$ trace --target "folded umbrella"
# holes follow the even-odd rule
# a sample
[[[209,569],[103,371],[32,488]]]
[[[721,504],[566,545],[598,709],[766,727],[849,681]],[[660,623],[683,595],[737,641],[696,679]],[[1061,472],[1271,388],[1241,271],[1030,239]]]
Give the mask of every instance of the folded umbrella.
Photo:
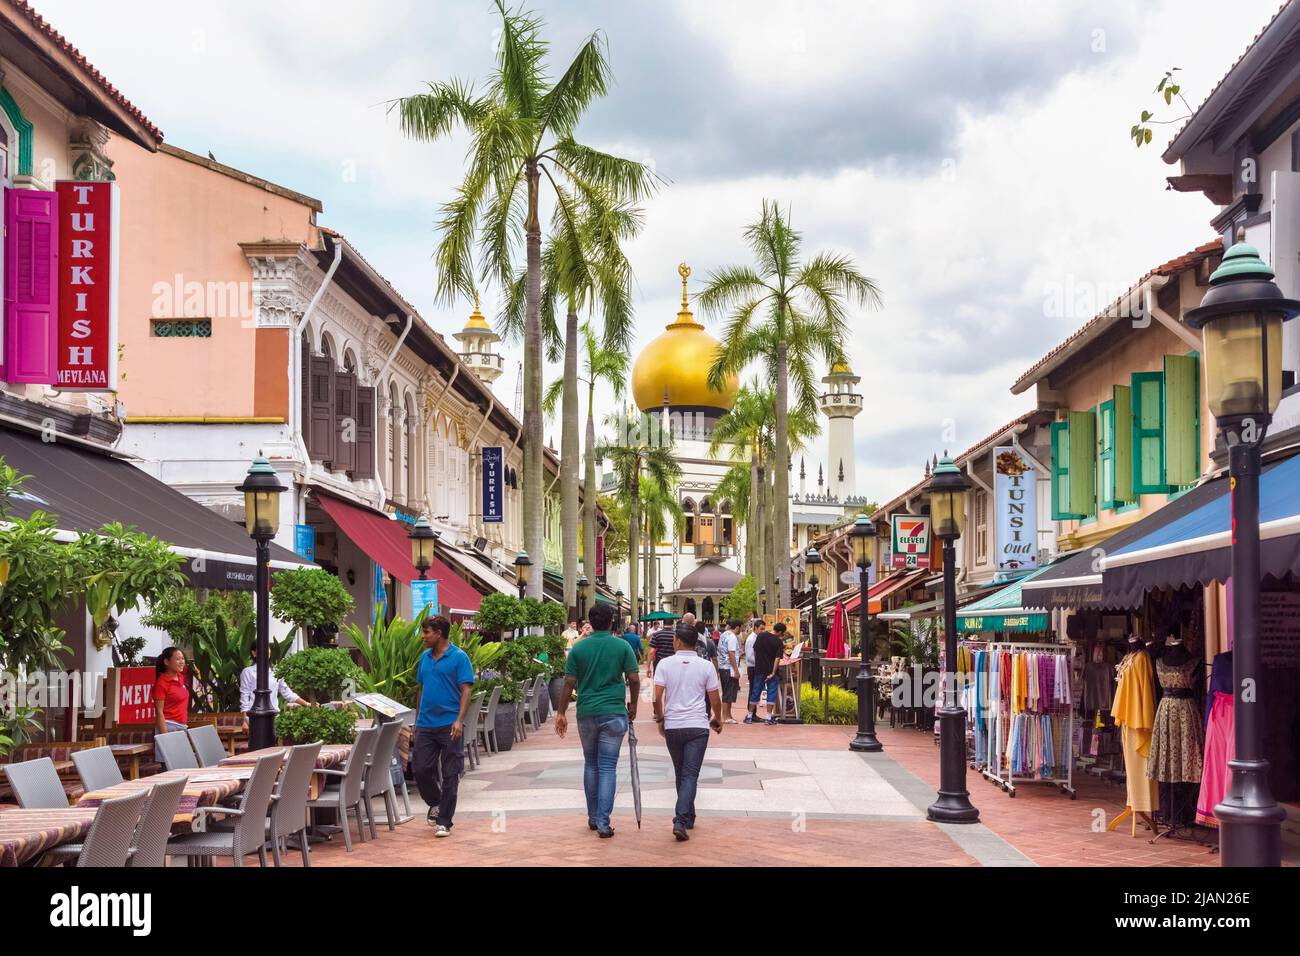
[[[639,830],[641,828],[642,816],[642,800],[637,749],[637,737],[632,724],[629,720],[628,731],[628,745],[631,784],[636,822]]]

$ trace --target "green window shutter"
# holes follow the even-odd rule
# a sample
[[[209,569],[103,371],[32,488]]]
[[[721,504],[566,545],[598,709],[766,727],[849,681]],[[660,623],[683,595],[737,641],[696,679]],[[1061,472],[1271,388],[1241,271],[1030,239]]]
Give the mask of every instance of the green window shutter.
[[[1139,496],[1134,492],[1133,475],[1133,421],[1131,391],[1130,386],[1114,385],[1113,390],[1113,442],[1114,500],[1116,504],[1136,502]]]
[[[1100,468],[1099,505],[1100,509],[1114,509],[1116,501],[1115,496],[1115,407],[1113,400],[1102,403],[1099,410],[1099,462]]]
[[[1052,520],[1069,520],[1081,518],[1083,515],[1071,512],[1069,505],[1070,483],[1070,426],[1068,421],[1054,422],[1050,428],[1050,436],[1052,455]]]
[[[1200,476],[1199,395],[1199,362],[1196,355],[1165,355],[1164,360],[1164,418],[1165,480],[1169,486],[1181,487],[1193,484]]]
[[[1166,493],[1168,489],[1165,473],[1163,429],[1163,405],[1164,377],[1162,372],[1144,372],[1131,375],[1132,405],[1133,490],[1135,494]]]
[[[1097,441],[1096,434],[1096,411],[1071,412],[1069,416],[1070,433],[1069,462],[1070,485],[1069,490],[1069,511],[1084,516],[1095,516],[1097,507],[1096,488]]]

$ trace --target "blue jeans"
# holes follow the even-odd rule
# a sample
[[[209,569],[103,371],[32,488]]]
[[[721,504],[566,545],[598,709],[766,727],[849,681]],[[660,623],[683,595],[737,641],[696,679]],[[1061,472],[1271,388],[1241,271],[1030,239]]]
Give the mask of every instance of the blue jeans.
[[[694,806],[699,776],[707,746],[710,730],[701,728],[665,729],[666,745],[674,767],[677,798],[673,821],[675,827],[686,827],[694,824],[696,815]]]
[[[618,760],[622,742],[628,731],[628,718],[626,714],[609,714],[578,719],[577,725],[584,756],[584,787],[589,821],[602,831],[609,829],[616,789]]]

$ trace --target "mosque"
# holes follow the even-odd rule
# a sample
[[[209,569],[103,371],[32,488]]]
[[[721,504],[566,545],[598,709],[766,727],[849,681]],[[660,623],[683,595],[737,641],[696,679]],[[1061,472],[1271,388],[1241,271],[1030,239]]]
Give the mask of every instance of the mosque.
[[[745,458],[728,444],[716,456],[709,453],[711,429],[732,409],[740,382],[733,376],[721,391],[709,388],[706,375],[721,345],[695,318],[689,306],[689,267],[684,263],[677,268],[682,280],[682,303],[676,317],[636,358],[631,376],[632,396],[638,410],[671,424],[674,453],[682,471],[673,492],[686,518],[672,539],[657,542],[647,564],[644,558],[639,576],[658,609],[692,613],[710,623],[717,623],[719,603],[746,573],[744,562],[746,528],[733,518],[731,502],[716,495],[717,486],[732,464]],[[819,404],[826,421],[822,437],[813,441],[806,453],[791,455],[790,543],[795,590],[802,586],[802,558],[809,541],[856,512],[868,500],[857,493],[853,423],[863,407],[863,396],[855,389],[861,379],[841,362],[827,372]],[[610,568],[607,580],[611,588],[629,589],[627,564]],[[771,610],[775,610],[775,582],[760,582]],[[612,475],[606,475],[601,485],[607,493],[612,487]]]

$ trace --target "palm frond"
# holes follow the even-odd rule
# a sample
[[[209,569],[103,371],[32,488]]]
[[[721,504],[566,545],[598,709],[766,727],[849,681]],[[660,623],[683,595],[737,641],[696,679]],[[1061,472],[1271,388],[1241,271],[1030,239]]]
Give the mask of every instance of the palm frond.
[[[608,44],[604,34],[598,31],[589,36],[565,71],[551,88],[543,95],[540,106],[540,116],[545,128],[558,138],[568,137],[582,115],[594,100],[606,94],[612,81],[612,74],[607,54]]]
[[[508,9],[503,0],[495,0],[502,22],[497,51],[497,68],[490,81],[491,91],[496,97],[514,106],[520,115],[536,119],[540,118],[540,106],[546,83],[544,67],[547,45],[540,37],[541,18],[522,9],[513,12]]]
[[[585,146],[566,136],[557,140],[548,152],[554,163],[570,177],[590,187],[602,190],[619,201],[640,202],[654,195],[663,180],[644,163],[620,157]]]
[[[468,130],[473,130],[481,120],[488,107],[488,100],[475,97],[472,86],[456,78],[446,82],[432,82],[428,84],[428,92],[401,98],[389,104],[389,113],[396,109],[399,119],[399,127],[404,134],[416,140],[435,141],[451,133],[458,124]]]

